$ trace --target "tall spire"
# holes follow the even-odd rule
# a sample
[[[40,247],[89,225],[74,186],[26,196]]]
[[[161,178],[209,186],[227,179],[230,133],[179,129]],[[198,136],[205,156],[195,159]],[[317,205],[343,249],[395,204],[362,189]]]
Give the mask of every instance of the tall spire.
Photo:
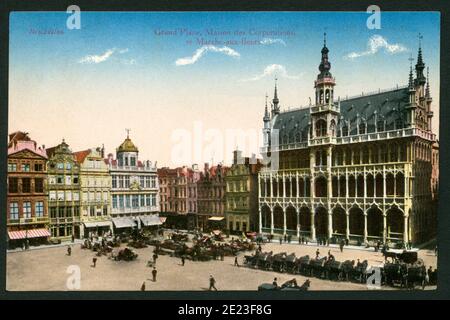
[[[426,83],[426,79],[423,73],[423,72],[425,68],[425,64],[423,61],[422,54],[421,41],[423,37],[419,32],[419,46],[417,62],[415,67],[416,71],[416,85],[423,85]]]
[[[409,89],[413,89],[413,72],[412,63],[414,59],[413,59],[411,54],[409,59],[408,59],[410,62],[410,67],[409,78],[408,87]]]
[[[272,100],[274,108],[274,112],[275,114],[279,113],[279,105],[278,107],[279,101],[277,91],[277,77],[275,77],[275,81],[274,96],[273,100]]]
[[[268,110],[268,106],[267,101],[268,103],[268,96],[266,92],[265,99],[265,111],[263,120],[265,121],[269,121],[270,120],[270,116]]]
[[[326,33],[324,33],[324,45],[321,51],[322,56],[321,58],[321,62],[319,66],[320,75],[319,73],[318,78],[318,79],[322,79],[326,77],[331,79],[332,75],[329,71],[331,69],[331,65],[329,61],[328,60],[328,53],[329,51],[326,45]]]
[[[429,98],[430,98],[430,90],[429,75],[429,67],[427,67],[427,76],[426,91],[426,97]]]

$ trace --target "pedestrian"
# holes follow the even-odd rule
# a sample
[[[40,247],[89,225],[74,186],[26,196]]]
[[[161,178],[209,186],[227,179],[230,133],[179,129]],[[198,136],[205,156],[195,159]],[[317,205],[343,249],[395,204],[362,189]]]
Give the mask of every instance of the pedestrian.
[[[290,235],[288,235],[288,243],[291,243],[292,236]]]
[[[272,284],[276,287],[278,287],[277,280],[277,278],[275,277]]]
[[[183,267],[185,264],[185,258],[183,255],[181,258],[182,264]]]
[[[305,240],[306,245],[308,245],[309,239],[310,238],[306,237]]]
[[[67,251],[67,255],[70,256],[71,256],[71,252],[72,250],[70,246],[68,246]]]
[[[141,286],[141,291],[145,291],[146,286],[145,285],[145,280]]]
[[[319,248],[317,248],[316,253],[316,259],[319,259],[320,253]]]
[[[93,263],[93,267],[95,268],[96,267],[97,257],[93,257],[92,261]]]
[[[258,251],[261,252],[262,252],[262,248],[261,245],[258,245]]]
[[[438,248],[436,244],[434,251],[435,252],[435,256],[439,255],[438,254]]]
[[[152,274],[153,282],[156,282],[157,271],[155,266],[154,268],[153,266]]]
[[[238,257],[236,255],[234,262],[234,266],[240,267],[239,266],[238,261]]]
[[[153,255],[153,261],[155,265],[156,263],[156,259],[157,261],[158,256],[155,252]]]
[[[304,244],[305,243],[305,239],[303,235],[301,238],[301,243]]]
[[[281,235],[279,239],[280,245],[282,245],[282,244],[283,239]]]
[[[341,253],[343,252],[344,244],[344,240],[341,240],[339,245]]]
[[[349,244],[349,240],[347,237],[345,240],[345,245],[348,246]]]
[[[210,275],[209,282],[210,283],[209,286],[209,290],[210,292],[213,288],[216,292],[217,290],[217,288],[215,286],[216,281],[212,275]]]
[[[72,243],[74,243],[75,238],[73,234],[71,237]]]
[[[287,234],[284,234],[284,241],[286,244],[287,240]]]
[[[302,239],[300,236],[298,239],[298,243],[301,244],[302,244]]]

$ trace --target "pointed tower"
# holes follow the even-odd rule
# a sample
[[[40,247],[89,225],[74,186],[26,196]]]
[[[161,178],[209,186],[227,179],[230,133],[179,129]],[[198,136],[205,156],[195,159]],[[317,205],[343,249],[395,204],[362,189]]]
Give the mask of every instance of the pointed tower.
[[[340,112],[338,106],[334,102],[334,92],[335,80],[330,72],[331,66],[328,57],[329,50],[326,43],[326,33],[324,33],[324,43],[321,52],[321,61],[319,67],[319,71],[320,71],[314,84],[316,100],[315,98],[315,106],[310,106],[311,124],[310,139],[328,136],[335,136],[337,131],[336,130]]]
[[[268,96],[266,92],[265,99],[265,111],[263,119],[264,124],[263,128],[264,146],[269,146],[270,142],[270,131],[271,133],[270,126],[270,119],[271,121],[270,115],[268,109]]]
[[[427,68],[427,78],[426,89],[425,98],[427,115],[428,125],[427,129],[430,131],[432,131],[432,124],[433,112],[431,109],[431,104],[433,99],[432,99],[430,91],[430,85],[429,68]]]
[[[415,120],[416,98],[416,92],[415,81],[413,78],[413,64],[414,58],[413,60],[412,55],[410,55],[409,59],[408,59],[410,63],[410,68],[408,80],[408,88],[409,100],[409,104],[406,109],[409,111],[406,114],[406,124],[407,126],[411,126],[415,124]]]
[[[321,51],[322,56],[321,61],[319,68],[320,73],[318,75],[314,85],[316,93],[316,105],[331,105],[333,102],[333,96],[334,92],[335,80],[332,76],[330,71],[331,67],[328,57],[329,50],[326,45],[326,33],[324,33],[324,45]]]
[[[273,115],[275,115],[280,113],[280,109],[278,96],[277,91],[277,78],[275,78],[275,81],[274,96],[272,101],[273,105]]]
[[[422,35],[419,34],[419,46],[417,62],[415,68],[416,72],[416,76],[415,83],[416,87],[420,86],[422,87],[426,84],[426,79],[424,75],[425,63],[423,62],[422,53],[421,43]]]

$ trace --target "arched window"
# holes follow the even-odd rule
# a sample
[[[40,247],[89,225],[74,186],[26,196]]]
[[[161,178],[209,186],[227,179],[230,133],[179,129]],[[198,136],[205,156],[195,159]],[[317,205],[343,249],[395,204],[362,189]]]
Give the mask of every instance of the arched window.
[[[323,90],[320,90],[320,95],[319,93],[320,97],[319,102],[321,105],[323,103],[324,95],[324,94]]]
[[[326,136],[327,126],[326,120],[320,119],[316,122],[316,135],[317,137],[321,137]]]
[[[332,136],[335,136],[336,126],[336,124],[334,120],[335,119],[331,120],[330,125],[330,132]]]
[[[330,99],[330,91],[328,88],[325,92],[325,102],[328,103],[329,103]]]

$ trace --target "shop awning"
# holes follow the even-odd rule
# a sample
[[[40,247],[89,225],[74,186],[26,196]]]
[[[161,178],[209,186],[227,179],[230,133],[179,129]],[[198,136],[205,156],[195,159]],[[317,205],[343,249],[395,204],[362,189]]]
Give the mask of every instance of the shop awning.
[[[82,223],[84,224],[86,228],[91,228],[100,227],[111,226],[111,221],[96,221],[94,222],[86,222]]]
[[[141,220],[143,225],[147,226],[160,225],[162,224],[160,217],[157,215],[151,215],[147,216],[139,216],[140,220]]]
[[[133,218],[129,217],[121,217],[117,218],[112,218],[113,223],[116,228],[120,228],[135,227],[136,225],[135,221]]]
[[[226,218],[224,217],[211,217],[207,220],[212,221],[221,221]]]
[[[48,237],[51,235],[48,229],[31,229],[30,230],[10,231],[8,233],[9,239],[12,240],[22,239],[31,238]]]

